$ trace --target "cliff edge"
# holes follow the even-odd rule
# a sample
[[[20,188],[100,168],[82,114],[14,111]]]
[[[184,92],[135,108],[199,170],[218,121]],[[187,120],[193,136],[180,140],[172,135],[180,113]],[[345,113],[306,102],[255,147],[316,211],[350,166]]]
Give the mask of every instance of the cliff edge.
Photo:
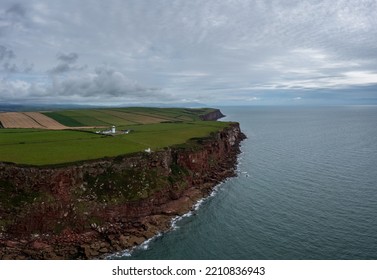
[[[214,110],[210,112],[200,116],[200,119],[206,121],[215,121],[221,118],[225,117],[219,109],[214,109]]]
[[[234,176],[239,144],[245,137],[241,131],[238,123],[233,123],[224,129],[205,138],[192,139],[187,143],[151,153],[140,153],[80,163],[62,167],[37,167],[19,166],[14,164],[0,163],[0,259],[86,259],[101,258],[107,254],[129,249],[170,228],[172,217],[186,213],[201,198],[207,196],[218,183],[230,176]],[[206,116],[210,118],[217,117],[218,115]]]

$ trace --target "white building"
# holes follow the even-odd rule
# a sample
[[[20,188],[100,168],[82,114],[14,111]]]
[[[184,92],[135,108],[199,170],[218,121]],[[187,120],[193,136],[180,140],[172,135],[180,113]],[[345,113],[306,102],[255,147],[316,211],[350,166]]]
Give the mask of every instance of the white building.
[[[111,127],[111,130],[100,131],[96,131],[96,133],[101,134],[116,134],[116,129],[114,125]]]

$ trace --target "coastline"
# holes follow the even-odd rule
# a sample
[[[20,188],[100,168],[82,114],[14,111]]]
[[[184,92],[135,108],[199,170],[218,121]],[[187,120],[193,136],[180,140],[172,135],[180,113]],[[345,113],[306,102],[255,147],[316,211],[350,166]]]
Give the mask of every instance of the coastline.
[[[59,186],[52,195],[56,195],[61,201],[65,201],[61,208],[56,210],[57,216],[46,217],[46,207],[43,200],[39,205],[33,207],[39,211],[31,213],[27,220],[34,216],[34,224],[40,222],[40,228],[46,228],[59,217],[66,221],[61,231],[57,234],[52,234],[47,229],[45,234],[40,229],[37,234],[35,225],[25,224],[20,228],[15,225],[15,234],[23,228],[28,234],[13,235],[2,232],[0,236],[0,259],[94,259],[103,258],[112,253],[124,251],[139,245],[160,233],[168,231],[171,227],[173,218],[189,212],[199,200],[210,195],[214,188],[225,179],[234,176],[239,148],[239,144],[245,137],[241,132],[238,124],[234,124],[207,139],[199,139],[199,145],[189,148],[181,148],[168,149],[148,155],[143,154],[131,157],[118,158],[116,163],[110,160],[73,167],[39,171],[45,176],[51,171],[54,177],[59,178]],[[89,200],[93,208],[91,215],[97,217],[101,222],[90,222],[90,228],[79,229],[81,216],[77,214],[72,201],[72,192],[76,190],[81,180],[85,179],[83,170],[92,174],[97,180],[110,165],[115,170],[124,170],[132,166],[143,166],[143,180],[149,181],[145,177],[157,170],[160,177],[169,175],[172,182],[170,188],[158,191],[144,199],[123,204],[109,202],[103,203],[95,203]],[[16,177],[18,173],[27,174],[36,170],[24,168],[20,169],[12,165],[8,171],[8,179],[11,173],[15,182],[21,179]],[[177,168],[179,172],[172,177],[170,167]],[[78,199],[85,200],[91,194],[83,193]],[[3,174],[7,173],[4,164],[0,168]],[[18,219],[17,223],[28,222],[24,219]],[[41,223],[39,215],[44,215]],[[43,176],[39,179],[47,180]],[[37,175],[34,179],[38,181]]]
[[[181,215],[176,216],[171,218],[170,222],[170,226],[167,230],[163,232],[159,232],[154,236],[146,240],[141,244],[122,251],[108,254],[108,255],[102,256],[98,259],[120,259],[123,257],[129,257],[137,250],[145,250],[149,248],[149,244],[158,238],[171,231],[177,230],[180,228],[176,224],[182,220],[190,217],[197,214],[194,212],[198,211],[202,204],[206,202],[209,198],[215,197],[219,187],[230,178],[227,178],[221,182],[214,187],[213,188],[209,195],[201,198],[193,204],[189,211]]]

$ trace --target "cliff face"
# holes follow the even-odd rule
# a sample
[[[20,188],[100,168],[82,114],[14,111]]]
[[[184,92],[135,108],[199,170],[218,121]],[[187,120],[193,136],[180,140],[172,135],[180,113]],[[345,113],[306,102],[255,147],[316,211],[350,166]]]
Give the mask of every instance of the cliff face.
[[[217,109],[209,113],[205,114],[201,116],[200,117],[201,120],[208,121],[215,121],[221,118],[225,117],[219,109]]]
[[[233,124],[223,130],[204,139],[197,139],[183,145],[148,154],[144,153],[99,160],[63,167],[48,168],[28,167],[0,163],[0,259],[24,258],[29,259],[78,259],[95,258],[107,253],[119,251],[139,244],[158,233],[169,228],[172,217],[188,212],[198,199],[209,194],[213,187],[226,178],[234,175],[234,168],[239,150],[239,143],[244,137],[238,124]]]

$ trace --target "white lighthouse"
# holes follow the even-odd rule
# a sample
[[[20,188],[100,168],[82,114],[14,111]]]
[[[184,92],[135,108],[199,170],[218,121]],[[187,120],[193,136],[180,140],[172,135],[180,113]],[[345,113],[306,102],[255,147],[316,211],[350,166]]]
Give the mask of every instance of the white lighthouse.
[[[111,133],[114,134],[116,133],[116,129],[114,125],[113,125],[111,129]]]

